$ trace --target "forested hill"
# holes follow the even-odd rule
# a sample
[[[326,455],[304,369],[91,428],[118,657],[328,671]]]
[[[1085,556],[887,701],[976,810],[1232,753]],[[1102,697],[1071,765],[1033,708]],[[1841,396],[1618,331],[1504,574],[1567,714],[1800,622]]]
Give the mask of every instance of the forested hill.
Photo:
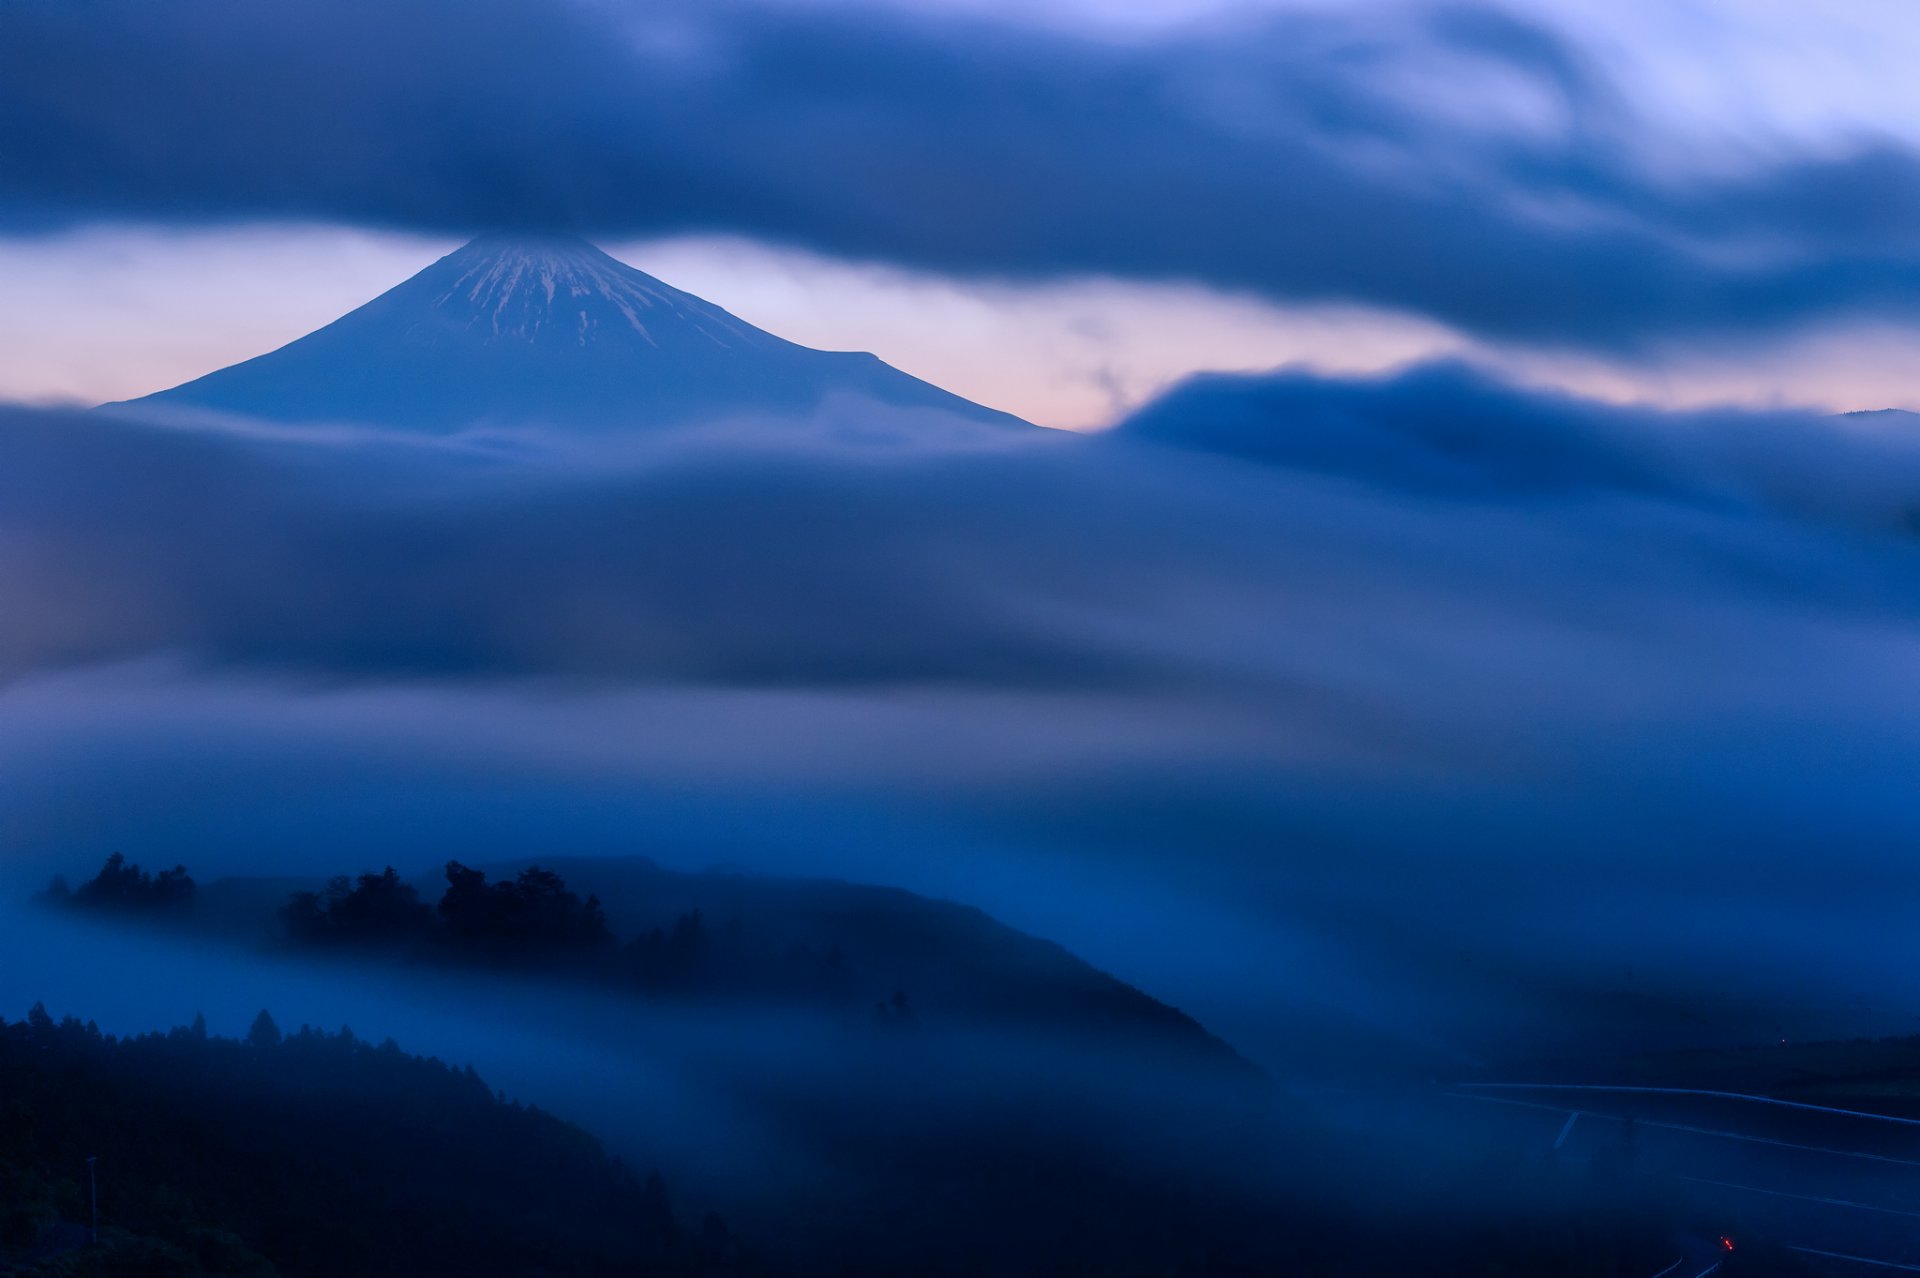
[[[1010,928],[976,908],[895,888],[833,880],[668,870],[644,858],[561,858],[470,867],[451,861],[437,874],[407,877],[392,869],[320,879],[225,878],[198,887],[183,866],[152,875],[116,855],[77,889],[57,880],[46,899],[86,913],[169,924],[243,943],[325,955],[377,955],[453,966],[507,968],[659,1000],[779,1004],[933,1029],[964,1026],[1105,1041],[1134,1055],[1173,1057],[1258,1084],[1263,1074],[1190,1016],[1080,959],[1060,945]]]
[[[1017,930],[975,907],[898,888],[839,880],[712,871],[690,872],[667,869],[644,857],[605,859],[559,857],[541,864],[594,892],[615,932],[639,934],[697,911],[710,929],[723,937],[730,929],[747,945],[783,955],[841,953],[859,991],[870,1000],[903,988],[924,1013],[1002,1024],[1040,1025],[1133,1038],[1141,1048],[1156,1044],[1247,1066],[1230,1048],[1190,1016],[1091,964],[1054,942]],[[488,867],[501,875],[514,873],[524,862]]]
[[[357,1039],[350,1031],[281,1033],[264,1012],[246,1041],[209,1037],[202,1026],[118,1039],[71,1018],[57,1023],[37,1005],[26,1021],[0,1024],[0,1275],[222,1275],[384,1278],[735,1274],[760,1272],[738,1255],[717,1218],[691,1230],[676,1223],[661,1180],[628,1171],[579,1128],[496,1095],[474,1072]],[[89,1158],[97,1160],[100,1243],[87,1247]]]

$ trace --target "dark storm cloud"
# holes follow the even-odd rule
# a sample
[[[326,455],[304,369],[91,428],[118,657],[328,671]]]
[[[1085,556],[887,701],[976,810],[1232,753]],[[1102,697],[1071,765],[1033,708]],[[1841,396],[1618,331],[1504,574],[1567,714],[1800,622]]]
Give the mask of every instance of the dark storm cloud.
[[[1547,29],[1486,9],[1276,16],[1193,30],[1150,43],[1114,42],[885,9],[711,3],[636,7],[513,0],[287,3],[16,0],[0,10],[0,214],[18,230],[98,218],[327,218],[446,231],[516,224],[616,235],[723,229],[943,271],[1017,277],[1073,272],[1193,279],[1285,300],[1346,300],[1414,311],[1493,337],[1624,349],[1642,341],[1786,325],[1835,311],[1912,315],[1920,296],[1920,167],[1906,151],[1871,142],[1729,176],[1655,180],[1640,164],[1647,144],[1668,142],[1578,50]],[[1521,107],[1477,98],[1481,85],[1520,86]]]

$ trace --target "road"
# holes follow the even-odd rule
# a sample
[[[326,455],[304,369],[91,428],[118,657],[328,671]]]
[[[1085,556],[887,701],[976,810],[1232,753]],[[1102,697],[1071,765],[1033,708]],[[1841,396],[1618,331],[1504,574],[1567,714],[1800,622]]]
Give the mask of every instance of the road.
[[[1517,1122],[1537,1122],[1537,1140],[1557,1158],[1576,1163],[1605,1157],[1630,1165],[1635,1176],[1666,1180],[1678,1201],[1705,1218],[1734,1222],[1728,1229],[1750,1228],[1806,1254],[1863,1273],[1920,1272],[1920,1121],[1767,1097],[1701,1089],[1534,1083],[1477,1083],[1448,1088],[1449,1098],[1514,1114]],[[1726,1257],[1711,1250],[1716,1240],[1685,1240],[1663,1278],[1693,1278],[1716,1269]]]

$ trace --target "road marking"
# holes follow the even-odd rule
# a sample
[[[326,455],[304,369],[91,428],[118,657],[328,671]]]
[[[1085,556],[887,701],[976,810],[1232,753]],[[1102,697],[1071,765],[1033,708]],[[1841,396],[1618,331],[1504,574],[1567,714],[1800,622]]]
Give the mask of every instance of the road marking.
[[[1710,1179],[1675,1174],[1674,1179],[1688,1182],[1727,1188],[1764,1195],[1789,1198],[1827,1205],[1893,1215],[1920,1220],[1920,1213],[1848,1200],[1769,1189]]]
[[[1581,1111],[1573,1110],[1570,1114],[1555,1140],[1552,1147],[1556,1151],[1561,1149],[1580,1115]]]
[[[1811,1248],[1789,1245],[1788,1249],[1796,1252],[1872,1266],[1920,1273],[1920,1266],[1849,1255]]]
[[[1686,1257],[1684,1255],[1652,1277],[1654,1278],[1666,1278],[1667,1275],[1671,1274],[1685,1262]]]
[[[1856,1158],[1910,1167],[1920,1167],[1920,1161],[1866,1152],[1803,1144],[1744,1134],[1647,1119],[1635,1119],[1640,1127],[1677,1131],[1843,1157]],[[1446,1092],[1449,1097],[1564,1113],[1565,1106],[1487,1096],[1470,1096]],[[1587,1111],[1578,1111],[1606,1121],[1623,1122],[1624,1117]]]
[[[1839,1115],[1905,1126],[1920,1127],[1920,1120],[1748,1094],[1702,1089],[1666,1088],[1624,1085],[1557,1084],[1547,1083],[1463,1083],[1454,1085],[1460,1089],[1564,1091],[1573,1091],[1705,1097],[1736,1100],[1821,1113]]]

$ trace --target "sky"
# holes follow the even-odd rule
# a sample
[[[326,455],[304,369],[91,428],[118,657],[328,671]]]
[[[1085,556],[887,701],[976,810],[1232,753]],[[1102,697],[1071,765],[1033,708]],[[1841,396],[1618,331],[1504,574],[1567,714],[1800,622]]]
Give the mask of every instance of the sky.
[[[783,2],[650,6],[493,0],[456,25],[433,3],[279,6],[269,18],[226,0],[192,0],[160,27],[123,0],[82,19],[53,3],[18,4],[1,17],[0,270],[10,301],[0,319],[0,397],[92,403],[154,390],[289,341],[380,292],[482,229],[521,225],[579,230],[632,263],[810,346],[872,350],[909,372],[1050,426],[1107,426],[1189,372],[1302,366],[1340,374],[1463,355],[1527,383],[1674,406],[1721,402],[1851,409],[1911,405],[1920,219],[1920,106],[1908,75],[1920,42],[1896,4],[1857,0],[1814,8],[1765,0],[1487,5],[1090,0],[1064,5]]]

